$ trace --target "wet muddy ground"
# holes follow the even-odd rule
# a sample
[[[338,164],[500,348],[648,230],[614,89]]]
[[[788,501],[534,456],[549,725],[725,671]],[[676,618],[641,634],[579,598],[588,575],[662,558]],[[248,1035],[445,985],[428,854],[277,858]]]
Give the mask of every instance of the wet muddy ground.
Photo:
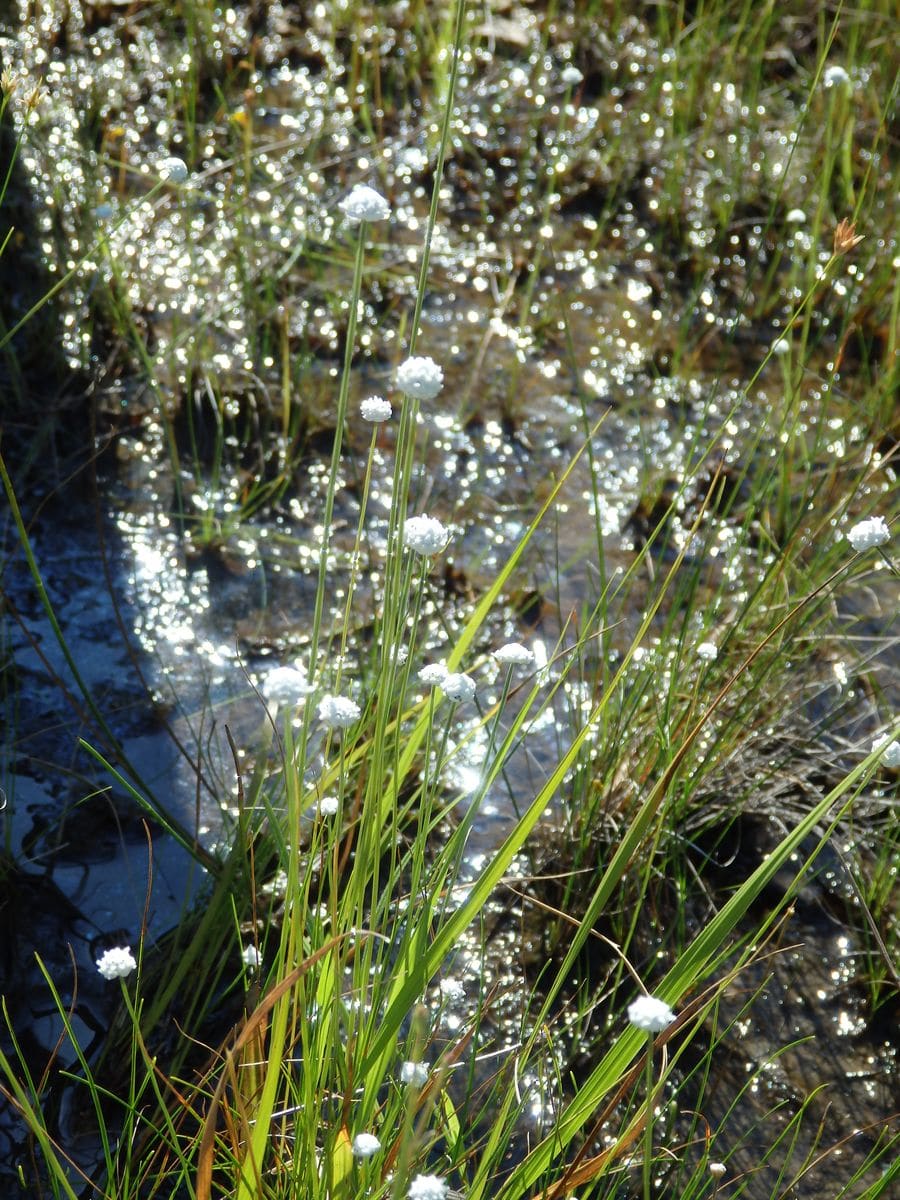
[[[58,1034],[32,954],[38,949],[67,997],[75,965],[88,1046],[110,1015],[92,965],[103,946],[134,940],[146,914],[152,940],[171,928],[202,886],[201,871],[172,839],[152,833],[152,892],[144,814],[80,747],[79,738],[125,763],[139,792],[153,795],[210,849],[228,837],[236,787],[226,725],[251,763],[266,717],[256,686],[268,668],[306,649],[353,251],[334,204],[350,182],[370,177],[390,195],[395,221],[373,231],[354,393],[390,393],[394,365],[403,352],[429,198],[436,130],[399,65],[414,36],[401,19],[380,51],[378,86],[395,91],[389,114],[361,99],[371,94],[374,28],[327,29],[319,10],[301,18],[279,5],[222,9],[203,30],[202,77],[183,76],[183,43],[141,6],[70,4],[64,18],[47,6],[4,29],[0,54],[46,84],[23,144],[15,185],[32,207],[48,282],[88,255],[54,311],[63,380],[52,397],[39,397],[34,373],[19,380],[14,429],[43,400],[80,427],[55,447],[53,472],[22,462],[23,504],[36,558],[74,659],[120,746],[95,725],[60,653],[7,520],[2,528],[6,713],[3,994],[38,1063]],[[580,42],[578,83],[561,82],[575,17],[566,9],[547,43],[524,7],[487,28],[463,62],[419,348],[441,360],[447,380],[440,410],[424,412],[416,503],[450,523],[455,535],[435,592],[447,624],[433,623],[430,648],[440,658],[471,599],[481,593],[589,429],[604,418],[549,524],[536,539],[497,625],[549,655],[570,613],[589,610],[616,569],[625,567],[715,434],[718,464],[738,492],[769,451],[758,443],[759,412],[781,404],[801,345],[773,357],[747,388],[820,259],[821,213],[804,214],[816,140],[794,138],[806,69],[794,25],[753,112],[727,75],[711,80],[710,144],[672,155],[673,54],[639,19]],[[855,971],[866,941],[850,919],[856,901],[836,860],[808,882],[779,954],[739,980],[721,1015],[735,1019],[705,1113],[743,1144],[734,1167],[758,1176],[743,1194],[769,1197],[777,1166],[754,1161],[814,1089],[823,1147],[870,1125],[795,1186],[796,1197],[832,1195],[877,1138],[890,1105],[897,1050],[889,1002],[875,1010]],[[849,267],[816,309],[808,368],[797,385],[795,413],[825,460],[855,448],[854,391],[885,333],[870,295],[878,267]],[[547,723],[545,763],[539,737],[485,802],[469,849],[474,872],[515,816],[516,794],[532,795],[554,758],[560,730]],[[352,417],[336,522],[334,622],[340,621],[370,429]],[[898,700],[890,581],[874,582],[856,629],[884,698]],[[726,580],[734,601],[751,585],[757,561],[736,538],[727,506],[709,519],[708,587]],[[495,981],[514,997],[528,986],[531,933],[510,953],[510,906],[497,914]],[[863,740],[876,718],[873,696],[851,686],[841,694],[836,753]],[[387,523],[393,432],[379,433],[369,505],[374,540]],[[678,505],[660,569],[684,540],[708,481],[701,471]],[[188,186],[151,193],[150,166],[162,152],[182,154],[193,168]],[[859,318],[839,347],[828,332],[848,304]],[[811,667],[819,698],[836,677],[829,656]],[[23,1153],[19,1132],[4,1121],[6,1165]],[[813,96],[813,119],[834,119],[835,96]],[[362,587],[355,634],[363,645],[369,616]],[[617,614],[624,645],[637,618],[630,608]],[[376,562],[363,573],[373,597],[380,586]],[[894,486],[888,471],[872,474],[875,492]],[[465,793],[467,762],[447,785]],[[771,284],[757,299],[751,282],[761,271]],[[562,813],[548,820],[548,857]],[[878,80],[853,81],[867,95]]]

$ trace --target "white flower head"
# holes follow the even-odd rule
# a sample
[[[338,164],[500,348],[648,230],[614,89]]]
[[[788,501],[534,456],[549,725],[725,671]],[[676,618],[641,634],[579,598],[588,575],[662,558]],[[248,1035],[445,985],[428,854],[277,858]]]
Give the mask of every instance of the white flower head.
[[[448,977],[440,980],[440,989],[442,1002],[451,1006],[455,1006],[461,1004],[465,999],[465,988],[461,981],[455,978]]]
[[[361,712],[359,705],[349,698],[340,696],[326,695],[321,700],[318,707],[318,714],[323,723],[330,728],[344,729],[352,726],[359,717]]]
[[[403,1084],[409,1085],[421,1088],[427,1083],[429,1075],[429,1064],[425,1062],[404,1061],[401,1066],[400,1071],[400,1079]]]
[[[807,220],[806,212],[798,208],[794,208],[787,213],[785,219],[787,224],[805,224]]]
[[[362,401],[360,405],[360,413],[364,421],[372,423],[379,423],[387,421],[391,418],[392,410],[390,402],[379,396],[372,396]]]
[[[474,680],[469,676],[463,673],[451,673],[446,676],[440,685],[445,695],[453,701],[469,701],[476,695],[476,685]]]
[[[398,165],[403,168],[406,173],[419,173],[425,170],[428,165],[428,158],[424,151],[417,147],[411,146],[403,149],[398,156]]]
[[[353,224],[386,220],[390,215],[390,206],[384,197],[371,186],[363,184],[356,184],[345,198],[340,201],[338,206],[348,221]]]
[[[362,1132],[355,1136],[352,1143],[352,1152],[355,1157],[362,1158],[367,1158],[371,1157],[379,1152],[381,1148],[381,1144],[378,1138],[373,1134],[366,1132]]]
[[[823,86],[826,88],[839,87],[847,87],[851,86],[851,80],[849,75],[845,69],[838,65],[829,65],[824,71],[822,77]]]
[[[398,368],[396,374],[396,385],[401,392],[410,397],[421,400],[433,400],[443,388],[443,370],[430,356],[413,356],[404,361]]]
[[[418,679],[425,685],[430,687],[442,684],[449,674],[445,665],[441,662],[427,664],[418,671]]]
[[[322,797],[318,803],[318,812],[323,816],[328,817],[336,815],[339,810],[339,800],[335,797]]]
[[[891,739],[889,735],[885,734],[874,740],[871,748],[872,752],[882,749],[881,764],[890,769],[900,769],[900,741]]]
[[[708,1166],[709,1173],[716,1179],[720,1179],[725,1175],[727,1168],[725,1164],[720,1162],[710,1162]]]
[[[403,534],[404,545],[422,555],[428,556],[440,553],[447,547],[451,532],[436,518],[422,515],[409,518],[405,524]]]
[[[251,943],[244,947],[242,951],[241,958],[244,965],[250,970],[256,971],[260,968],[262,960],[261,954],[257,946]]]
[[[782,337],[775,341],[772,347],[772,353],[778,356],[783,356],[788,354],[791,349],[791,343],[789,339],[784,337]]]
[[[156,163],[156,172],[160,179],[175,184],[181,184],[187,181],[189,173],[186,163],[178,157],[167,157]]]
[[[891,536],[890,531],[884,519],[880,515],[862,520],[852,527],[846,535],[854,550],[860,552],[882,545],[889,541]]]
[[[137,963],[129,947],[117,947],[106,950],[96,962],[97,969],[103,978],[109,981],[119,978],[125,978],[136,969]]]
[[[714,661],[718,655],[718,649],[715,643],[710,641],[703,641],[696,646],[696,653],[699,658],[708,661]]]
[[[534,661],[534,653],[519,642],[509,642],[491,653],[498,665],[511,667],[516,666],[531,666]]]
[[[663,1030],[676,1019],[674,1014],[665,1001],[652,996],[641,995],[628,1006],[628,1018],[631,1024],[643,1031],[651,1033],[657,1033]]]
[[[268,702],[297,705],[315,689],[304,672],[300,667],[278,666],[268,671],[261,681],[260,689]]]
[[[419,1174],[410,1183],[408,1193],[409,1200],[445,1200],[449,1186],[441,1177],[434,1175],[425,1175]]]
[[[568,87],[575,87],[582,82],[584,77],[582,72],[575,65],[570,63],[562,69],[560,77],[563,84]]]

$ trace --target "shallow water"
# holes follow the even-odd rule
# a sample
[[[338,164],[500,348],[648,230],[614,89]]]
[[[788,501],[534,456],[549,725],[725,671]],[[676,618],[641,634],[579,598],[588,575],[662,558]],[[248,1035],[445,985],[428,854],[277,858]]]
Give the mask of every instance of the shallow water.
[[[251,758],[266,714],[253,687],[271,665],[306,653],[345,317],[352,248],[334,205],[345,185],[363,173],[386,188],[396,213],[389,232],[373,229],[354,394],[390,391],[394,363],[403,353],[428,202],[434,135],[414,108],[391,124],[366,171],[354,88],[332,85],[329,43],[313,18],[301,28],[263,28],[253,69],[240,65],[250,36],[248,11],[216,16],[206,35],[219,80],[245,85],[244,100],[199,129],[195,146],[170,124],[167,94],[180,69],[172,38],[132,15],[71,4],[67,29],[49,10],[3,37],[2,55],[47,78],[47,94],[23,153],[50,270],[58,275],[90,247],[88,261],[62,306],[60,340],[69,365],[96,378],[98,486],[59,491],[33,525],[33,547],[72,653],[141,783],[209,847],[227,833],[235,777],[224,726]],[[765,151],[748,141],[722,166],[723,147],[684,167],[686,240],[710,265],[705,285],[666,246],[665,197],[674,164],[665,162],[668,51],[637,25],[609,44],[574,96],[558,83],[554,60],[536,48],[510,65],[514,28],[463,65],[458,120],[446,173],[419,349],[441,359],[447,379],[440,406],[424,411],[416,503],[455,529],[442,586],[452,614],[490,583],[540,498],[603,417],[549,524],[533,540],[519,587],[493,633],[522,638],[546,660],[571,614],[589,610],[682,487],[700,445],[719,434],[719,465],[738,480],[755,447],[760,409],[779,405],[790,363],[774,358],[747,395],[743,390],[771,343],[800,282],[787,260],[815,245],[808,227],[783,230],[783,305],[738,328],[748,267],[771,250],[772,230],[752,211],[724,246],[709,206],[728,207],[735,170],[785,172],[790,150],[779,138],[795,111],[760,113]],[[41,919],[21,924],[4,985],[40,1056],[57,1036],[53,1018],[35,1008],[32,949],[52,946],[51,972],[66,977],[70,942],[81,980],[92,981],[97,947],[138,936],[147,890],[147,836],[136,807],[77,747],[78,737],[105,746],[78,695],[7,530],[7,649],[16,666],[13,757],[6,774],[8,848],[21,867],[16,887]],[[801,913],[801,950],[780,957],[720,1082],[724,1108],[743,1074],[799,1034],[817,1038],[779,1057],[735,1122],[736,1142],[774,1097],[793,1107],[822,1079],[842,1081],[831,1121],[885,1114],[893,1046],[867,1018],[847,966],[857,951],[848,932]],[[465,870],[475,873],[555,762],[564,712],[548,717],[481,806]],[[809,431],[833,457],[854,447],[852,379],[830,371],[827,339],[802,389]],[[200,882],[185,851],[154,834],[150,937],[170,928]],[[335,519],[334,607],[327,619],[338,622],[358,513],[360,465],[371,432],[354,418],[347,433],[348,465]],[[736,541],[726,514],[711,516],[703,544],[710,594],[724,581],[737,604],[759,565]],[[194,153],[197,167],[185,189],[164,188],[144,201],[153,179],[140,169],[165,152]],[[368,512],[375,546],[390,503],[391,428],[380,434]],[[703,471],[678,501],[660,570],[685,543],[708,477]],[[254,489],[275,476],[293,440],[306,447],[275,501],[250,512]],[[845,738],[863,739],[875,716],[872,701],[858,692],[846,706]],[[470,793],[484,748],[476,742],[454,765],[447,787]],[[153,387],[139,381],[129,343],[129,324],[152,345]],[[718,90],[723,138],[748,115],[725,79]],[[356,633],[363,639],[378,586],[377,561],[359,588]],[[626,182],[611,169],[615,147],[633,137],[640,166]],[[537,133],[536,111],[548,108],[556,129],[551,173]],[[110,1000],[87,981],[83,1009],[100,1030]],[[422,654],[440,658],[448,637],[436,622],[424,636]],[[293,361],[291,412],[282,413],[282,351]],[[614,644],[626,645],[641,614],[619,611]],[[857,632],[884,637],[884,612]],[[245,247],[253,243],[258,273],[247,275]],[[104,341],[115,303],[119,336]],[[857,1083],[842,1086],[849,1056]],[[795,1194],[820,1195],[810,1178]],[[823,1044],[842,1050],[826,1065]],[[87,140],[83,112],[97,116]],[[693,330],[687,355],[678,331]]]

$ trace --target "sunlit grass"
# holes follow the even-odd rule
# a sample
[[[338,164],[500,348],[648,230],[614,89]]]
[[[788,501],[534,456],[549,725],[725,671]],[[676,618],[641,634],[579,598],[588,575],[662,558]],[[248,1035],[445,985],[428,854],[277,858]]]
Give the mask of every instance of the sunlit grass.
[[[314,91],[322,122],[276,123],[288,89],[249,52],[232,54],[218,7],[194,1],[161,15],[169,128],[191,171],[183,185],[151,184],[104,140],[87,196],[70,199],[97,226],[77,256],[58,245],[54,299],[114,342],[116,368],[143,382],[167,449],[177,527],[187,543],[214,555],[233,537],[250,542],[298,496],[311,514],[308,530],[279,529],[280,544],[313,564],[296,696],[268,696],[259,676],[260,730],[256,744],[233,748],[237,797],[222,797],[224,834],[214,855],[122,759],[84,745],[123,789],[210,870],[202,901],[171,934],[146,928],[103,1050],[88,1055],[59,980],[45,979],[62,1027],[54,1059],[36,1072],[9,1015],[2,1090],[33,1136],[43,1184],[54,1196],[194,1196],[437,1199],[449,1188],[480,1198],[781,1196],[829,1158],[814,1087],[784,1119],[754,1099],[769,1064],[746,1071],[715,1127],[703,1115],[720,1062],[752,1013],[761,971],[791,940],[791,907],[831,833],[853,831],[851,873],[866,950],[862,973],[876,1008],[897,984],[896,838],[871,839],[891,820],[893,768],[879,764],[870,736],[839,745],[820,710],[843,673],[876,696],[861,723],[898,733],[877,665],[855,655],[857,598],[887,596],[898,571],[891,543],[855,553],[844,535],[863,516],[896,517],[892,396],[898,291],[885,138],[898,83],[886,80],[887,4],[821,14],[808,26],[770,5],[568,5],[510,15],[410,3],[393,24],[359,6],[317,5],[292,50],[305,63],[342,65],[333,104]],[[501,417],[548,472],[475,595],[448,593],[443,564],[463,562],[471,511],[428,475],[433,410],[457,412],[453,433]],[[638,286],[613,340],[630,370],[639,461],[630,516],[604,532],[612,440],[634,414],[601,402],[577,307],[633,269]],[[86,711],[117,746],[45,593],[20,499],[27,480],[4,446],[3,478],[17,539]],[[486,300],[477,362],[462,363],[432,320],[483,264]],[[53,1125],[54,1087],[63,1074],[103,1152],[93,1179],[81,1179]],[[578,431],[552,459],[530,411],[528,387],[550,360]],[[886,1117],[857,1176],[832,1193],[888,1197],[897,1139]],[[773,823],[763,858],[725,878],[712,867],[752,818]],[[400,199],[389,220],[346,221],[338,202],[358,179]],[[391,425],[358,439],[361,374],[379,379],[395,406]],[[626,1006],[643,990],[672,1005],[675,1022],[651,1035],[629,1026]],[[417,395],[397,366],[426,353],[445,368],[444,391]],[[537,630],[516,622],[510,597],[536,580],[548,618]],[[503,795],[509,811],[489,853],[469,854],[478,820]],[[449,547],[409,539],[410,519],[433,512],[448,524]],[[506,670],[491,654],[514,636],[540,654]],[[504,380],[481,381],[482,358],[502,332]],[[44,125],[20,114],[19,145],[50,146]],[[439,645],[452,683],[419,678]],[[669,378],[677,386],[654,412],[640,393]],[[586,586],[569,613],[567,575],[584,562]],[[421,146],[428,167],[401,174],[405,144]],[[842,218],[865,240],[832,242]],[[666,402],[674,407],[664,447],[658,435]],[[331,461],[307,487],[314,456]]]

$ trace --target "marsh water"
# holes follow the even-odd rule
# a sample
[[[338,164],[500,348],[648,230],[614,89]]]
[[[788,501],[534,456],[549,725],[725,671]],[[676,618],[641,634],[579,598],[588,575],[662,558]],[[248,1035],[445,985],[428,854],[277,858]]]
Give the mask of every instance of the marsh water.
[[[243,98],[189,146],[167,126],[166,94],[179,60],[170,33],[112,5],[70,5],[62,18],[49,6],[5,29],[1,56],[42,73],[47,92],[23,142],[15,184],[31,206],[47,281],[87,254],[53,311],[62,382],[53,402],[65,426],[41,443],[46,469],[22,466],[22,504],[34,556],[81,681],[109,726],[101,730],[61,650],[9,520],[3,522],[6,715],[3,993],[33,1063],[48,1055],[60,1032],[34,951],[69,1001],[78,975],[76,1031],[99,1043],[111,1004],[92,967],[99,948],[167,932],[203,889],[203,873],[189,852],[151,823],[129,788],[160,806],[212,852],[232,831],[237,771],[251,765],[268,717],[258,689],[270,667],[304,657],[308,642],[353,250],[335,201],[366,169],[391,197],[393,222],[371,231],[353,395],[389,394],[404,340],[429,204],[435,133],[409,116],[395,121],[375,153],[358,135],[359,102],[312,18],[293,27],[250,6],[220,13],[204,35],[231,71],[251,40],[256,53]],[[758,439],[760,409],[778,409],[795,366],[791,352],[766,358],[797,287],[791,256],[808,253],[816,232],[795,219],[772,228],[749,213],[739,236],[722,246],[703,197],[730,187],[723,131],[742,115],[730,80],[720,80],[723,143],[689,169],[690,242],[709,264],[700,287],[666,254],[656,222],[666,181],[657,112],[638,119],[643,89],[672,59],[639,23],[620,35],[610,79],[593,62],[568,86],[525,19],[496,25],[486,47],[464,62],[418,347],[442,363],[447,381],[439,403],[424,410],[414,504],[451,524],[454,539],[433,584],[451,629],[432,616],[423,651],[442,658],[458,617],[490,583],[550,486],[593,432],[550,520],[537,534],[494,628],[549,658],[571,613],[588,610],[652,527],[713,437],[723,473],[770,449]],[[773,1167],[753,1162],[814,1092],[805,1150],[866,1128],[796,1183],[792,1196],[825,1196],[823,1179],[850,1178],[891,1112],[897,1040],[887,1004],[875,1011],[855,966],[868,945],[846,916],[858,905],[838,844],[808,880],[779,952],[729,994],[736,1031],[718,1059],[706,1119],[728,1118],[742,1148],[733,1170],[759,1175],[743,1194],[770,1196]],[[549,718],[480,806],[466,869],[476,872],[556,761],[564,726]],[[835,370],[827,337],[797,390],[799,419],[827,458],[854,445],[853,379]],[[334,626],[341,621],[371,430],[351,411],[333,532]],[[859,600],[857,635],[883,662],[884,695],[897,701],[887,634],[896,600],[886,577]],[[377,432],[368,505],[373,542],[383,535],[391,496],[393,425]],[[873,696],[843,692],[834,744],[849,762],[877,718]],[[764,259],[784,280],[784,305],[739,322],[750,265]],[[712,575],[740,596],[753,575],[723,514]],[[153,192],[144,166],[166,148],[200,161],[187,186]],[[796,152],[777,138],[797,117],[789,104],[766,119],[765,172]],[[709,477],[699,472],[677,507],[668,553],[682,544]],[[610,148],[639,130],[639,168],[625,186],[610,177]],[[377,562],[368,562],[357,595],[354,636],[364,641],[378,589]],[[771,846],[762,820],[748,824],[732,860],[750,869]],[[25,1143],[15,1121],[3,1120],[2,1178],[12,1180]],[[248,239],[279,284],[277,301],[241,269]],[[464,796],[479,773],[478,741],[446,784]],[[537,134],[536,109],[553,113],[552,173]],[[841,679],[830,660],[811,667],[822,679],[810,709]],[[43,402],[35,372],[17,382],[27,409]],[[129,330],[147,339],[153,358],[139,371]],[[123,780],[112,780],[85,745],[116,761]],[[856,284],[851,272],[827,302],[837,306]],[[460,734],[477,724],[475,709],[461,717]],[[506,954],[498,931],[496,980]],[[621,613],[623,638],[637,615]]]

